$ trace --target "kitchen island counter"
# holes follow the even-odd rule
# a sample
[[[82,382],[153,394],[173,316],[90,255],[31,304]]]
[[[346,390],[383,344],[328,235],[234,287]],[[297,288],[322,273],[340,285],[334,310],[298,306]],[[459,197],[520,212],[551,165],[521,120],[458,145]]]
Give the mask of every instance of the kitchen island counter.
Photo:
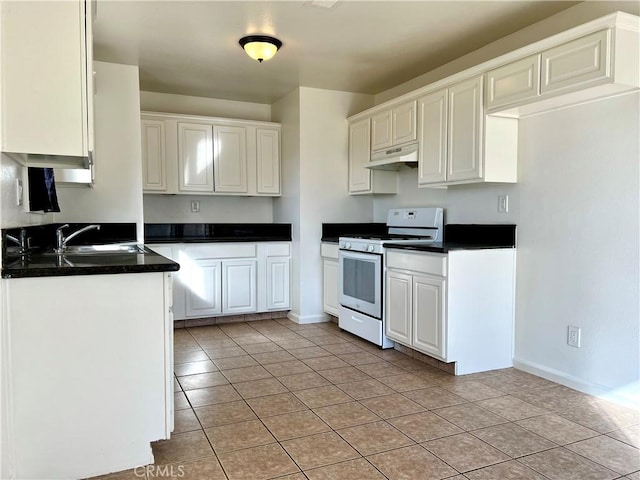
[[[73,253],[58,255],[49,252],[45,253],[37,252],[22,256],[8,252],[3,259],[2,272],[2,278],[52,277],[57,276],[118,274],[131,273],[168,272],[179,271],[180,265],[146,248],[142,248],[140,253],[104,253],[98,252],[77,254]]]

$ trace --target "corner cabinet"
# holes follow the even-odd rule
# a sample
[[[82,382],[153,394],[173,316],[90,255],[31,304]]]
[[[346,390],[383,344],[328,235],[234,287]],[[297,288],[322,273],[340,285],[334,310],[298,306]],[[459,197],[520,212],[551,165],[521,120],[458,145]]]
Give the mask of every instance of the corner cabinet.
[[[366,164],[371,160],[371,121],[369,117],[349,124],[348,174],[348,187],[349,193],[353,195],[370,194],[393,194],[397,193],[397,176],[395,172],[365,169]]]
[[[141,116],[144,193],[230,195],[253,196],[279,196],[281,191],[280,146],[280,124],[206,117],[143,112]],[[163,171],[166,178],[164,186],[161,180]]]
[[[0,141],[2,151],[9,153],[19,162],[30,165],[86,167],[94,151],[93,126],[93,49],[92,26],[95,3],[88,0],[72,0],[63,2],[0,2],[0,12],[2,39],[0,66],[2,135]]]
[[[418,139],[420,144],[418,166],[418,183],[420,187],[439,186],[468,183],[487,182],[516,183],[517,179],[517,140],[518,124],[517,119],[488,117],[484,112],[483,91],[484,84],[483,76],[477,76],[418,98]]]
[[[513,352],[513,315],[515,288],[515,249],[457,250],[447,254],[415,252],[390,248],[386,254],[385,295],[386,335],[394,341],[445,362],[456,362],[456,374],[466,374],[512,366]]]

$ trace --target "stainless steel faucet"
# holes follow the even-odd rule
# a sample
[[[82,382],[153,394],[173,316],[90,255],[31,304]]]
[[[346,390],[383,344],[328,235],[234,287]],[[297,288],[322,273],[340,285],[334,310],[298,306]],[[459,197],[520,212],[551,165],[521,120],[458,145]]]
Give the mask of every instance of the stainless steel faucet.
[[[27,253],[30,246],[30,242],[31,238],[27,237],[27,232],[25,228],[21,228],[19,238],[12,236],[14,235],[6,234],[6,239],[13,242],[19,246],[19,254],[23,255],[23,254]]]
[[[61,254],[65,252],[67,243],[72,239],[81,234],[89,230],[95,229],[100,231],[100,225],[90,225],[82,228],[70,234],[69,236],[65,237],[63,229],[69,227],[69,224],[65,224],[56,229],[56,245],[55,252]]]

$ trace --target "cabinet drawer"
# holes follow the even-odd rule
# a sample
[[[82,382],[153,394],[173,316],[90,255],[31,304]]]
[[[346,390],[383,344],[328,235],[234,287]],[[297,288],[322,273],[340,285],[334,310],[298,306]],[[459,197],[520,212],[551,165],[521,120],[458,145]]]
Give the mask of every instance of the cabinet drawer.
[[[447,262],[447,257],[445,254],[425,253],[409,253],[390,250],[386,252],[386,264],[387,268],[392,268],[417,272],[444,277],[446,276]]]
[[[338,244],[326,243],[321,243],[321,256],[325,258],[329,258],[337,260],[339,255],[339,248]]]
[[[279,243],[277,244],[268,244],[266,247],[266,257],[281,256],[290,256],[290,243]]]
[[[257,256],[257,245],[254,243],[246,243],[230,244],[226,243],[224,244],[189,246],[182,251],[190,258],[195,259],[206,259],[213,258],[217,259],[236,258],[253,258]]]

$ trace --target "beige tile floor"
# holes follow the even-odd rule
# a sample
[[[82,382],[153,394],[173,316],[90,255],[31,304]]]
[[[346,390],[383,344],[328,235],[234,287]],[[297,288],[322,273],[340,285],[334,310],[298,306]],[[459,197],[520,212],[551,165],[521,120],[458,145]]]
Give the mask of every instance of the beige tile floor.
[[[176,478],[191,480],[244,480],[259,479],[320,480],[425,480],[429,479],[484,480],[571,480],[640,479],[640,413],[581,393],[514,369],[454,377],[393,350],[382,350],[329,324],[297,325],[286,318],[175,330],[175,430],[171,439],[153,444],[156,465],[104,477],[109,479]]]

